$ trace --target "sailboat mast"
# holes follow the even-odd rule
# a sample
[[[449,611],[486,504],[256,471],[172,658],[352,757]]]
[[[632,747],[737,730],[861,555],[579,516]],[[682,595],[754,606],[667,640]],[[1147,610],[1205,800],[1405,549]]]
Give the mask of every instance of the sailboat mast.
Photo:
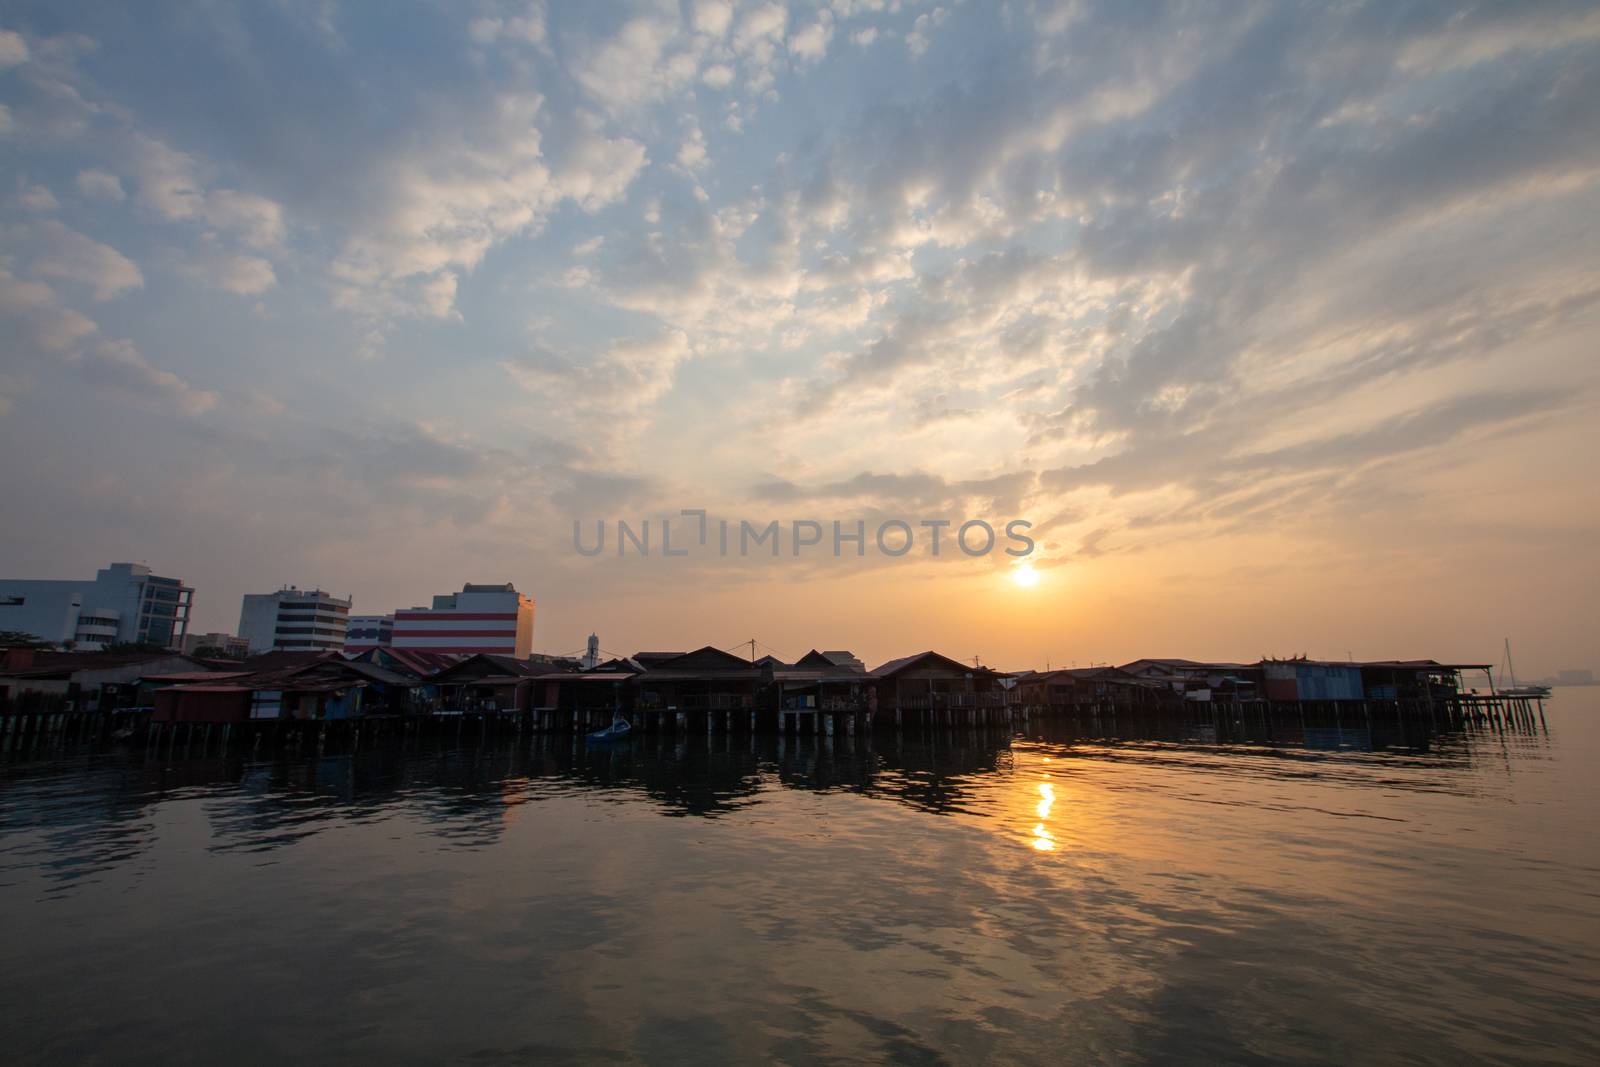
[[[1509,638],[1505,638],[1505,646],[1506,662],[1511,681],[1511,687],[1516,689],[1517,683],[1509,642]]]

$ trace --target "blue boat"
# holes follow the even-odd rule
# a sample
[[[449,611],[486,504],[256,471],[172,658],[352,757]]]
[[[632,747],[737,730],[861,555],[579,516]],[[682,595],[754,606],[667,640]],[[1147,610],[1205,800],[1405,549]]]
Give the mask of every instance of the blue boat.
[[[631,726],[627,720],[618,714],[609,726],[601,730],[589,733],[587,738],[591,741],[603,742],[617,740],[627,737],[631,731]]]

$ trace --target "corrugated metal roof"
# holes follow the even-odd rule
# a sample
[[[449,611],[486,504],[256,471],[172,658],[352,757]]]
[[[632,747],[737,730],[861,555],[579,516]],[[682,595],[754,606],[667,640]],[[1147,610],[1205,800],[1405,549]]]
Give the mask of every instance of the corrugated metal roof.
[[[209,680],[218,681],[249,676],[253,671],[192,671],[140,676],[142,681],[176,684]]]

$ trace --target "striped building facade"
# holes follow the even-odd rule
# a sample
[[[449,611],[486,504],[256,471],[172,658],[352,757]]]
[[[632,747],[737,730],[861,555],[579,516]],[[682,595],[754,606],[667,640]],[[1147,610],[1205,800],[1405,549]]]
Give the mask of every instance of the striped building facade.
[[[527,658],[532,650],[535,602],[517,591],[511,583],[500,585],[466,585],[461,592],[434,597],[432,608],[417,607],[398,611],[394,615],[392,648],[459,654],[489,653]]]

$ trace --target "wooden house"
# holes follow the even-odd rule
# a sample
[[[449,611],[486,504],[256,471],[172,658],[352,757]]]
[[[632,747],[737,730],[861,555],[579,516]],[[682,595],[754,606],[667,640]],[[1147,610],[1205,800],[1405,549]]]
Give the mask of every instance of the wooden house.
[[[1062,669],[1022,676],[1016,686],[1019,703],[1031,712],[1059,711],[1080,708],[1152,709],[1176,704],[1182,697],[1168,685],[1148,681],[1130,672],[1112,666]]]
[[[264,668],[202,674],[195,672],[156,673],[142,679],[153,688],[153,722],[229,724],[256,720],[336,720],[408,713],[411,709],[415,680],[366,663],[353,663],[336,656],[311,655],[309,661]]]
[[[875,693],[875,719],[899,725],[921,724],[925,725],[990,722],[1002,719],[1014,699],[999,673],[985,667],[965,664],[931,650],[884,663],[867,674]]]
[[[792,721],[801,732],[807,727],[806,716],[842,717],[852,730],[859,715],[864,723],[874,710],[877,689],[861,660],[848,651],[825,651],[812,650],[791,665],[776,664],[772,669],[766,709],[773,713],[780,729],[785,729]],[[817,720],[813,718],[809,723],[814,729]]]
[[[537,727],[546,728],[569,721],[579,729],[604,725],[620,714],[632,723],[638,691],[635,681],[643,671],[642,666],[630,658],[609,660],[586,670],[547,671],[534,677],[533,707]]]
[[[208,663],[193,657],[171,652],[59,652],[26,648],[6,649],[0,659],[0,710],[109,713],[118,710],[148,705],[149,689],[141,690],[140,679],[144,674],[180,671],[208,672]]]
[[[536,678],[552,672],[547,664],[491,653],[476,653],[468,656],[431,676],[428,681],[437,691],[427,709],[433,715],[506,714],[531,710],[535,705]]]
[[[1160,685],[1191,701],[1246,702],[1262,699],[1263,672],[1259,664],[1196,661],[1174,658],[1145,658],[1121,665],[1118,669],[1149,683]]]
[[[647,653],[635,654],[631,659],[646,669],[633,680],[636,687],[636,710],[648,716],[673,716],[676,724],[692,725],[712,722],[711,716],[718,716],[717,721],[730,728],[736,716],[748,716],[756,713],[758,696],[771,679],[771,669],[711,646],[667,658]]]
[[[1443,664],[1433,660],[1412,660],[1408,661],[1371,661],[1359,663],[1366,700],[1419,701],[1436,701],[1453,699],[1461,692],[1463,672],[1481,672],[1486,680],[1491,678],[1492,665],[1482,664]]]

